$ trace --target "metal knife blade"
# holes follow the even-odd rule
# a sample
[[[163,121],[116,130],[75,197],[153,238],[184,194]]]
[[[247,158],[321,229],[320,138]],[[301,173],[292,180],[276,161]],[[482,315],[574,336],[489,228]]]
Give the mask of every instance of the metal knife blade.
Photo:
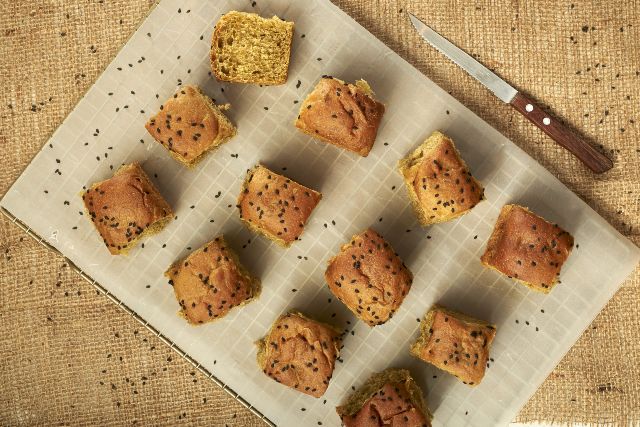
[[[440,35],[421,21],[414,15],[408,12],[413,25],[422,37],[425,40],[489,89],[499,98],[506,103],[510,103],[516,95],[518,91],[468,54]]]

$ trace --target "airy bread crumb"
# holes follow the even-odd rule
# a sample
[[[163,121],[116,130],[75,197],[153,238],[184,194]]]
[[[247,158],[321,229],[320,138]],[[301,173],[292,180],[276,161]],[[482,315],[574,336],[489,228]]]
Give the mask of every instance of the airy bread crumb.
[[[294,28],[293,22],[284,21],[275,16],[270,19],[264,18],[252,13],[232,11],[220,17],[213,33],[211,50],[210,55],[212,71],[219,80],[241,83],[249,83],[267,85],[277,85],[284,84],[287,79]]]

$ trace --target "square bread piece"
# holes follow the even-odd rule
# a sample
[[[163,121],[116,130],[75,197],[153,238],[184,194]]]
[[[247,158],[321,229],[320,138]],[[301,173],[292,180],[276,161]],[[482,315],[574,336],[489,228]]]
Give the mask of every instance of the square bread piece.
[[[450,138],[440,132],[436,131],[421,145],[410,154],[399,162],[399,168],[404,180],[409,195],[419,220],[423,226],[444,222],[454,219],[466,213],[479,203],[484,197],[484,190],[482,186],[472,175]]]
[[[181,312],[190,323],[195,325],[209,322],[223,317],[234,307],[243,305],[260,295],[260,281],[250,275],[240,263],[238,257],[227,244],[222,235],[192,253],[188,257],[173,264],[165,273],[174,289],[175,295],[181,307]]]
[[[432,416],[424,401],[423,395],[421,390],[412,378],[407,370],[397,369],[386,369],[385,371],[372,375],[365,384],[349,397],[345,404],[336,408],[337,412],[341,419],[342,423],[345,427],[377,427],[394,426],[417,427],[430,427]]]
[[[236,134],[236,128],[221,111],[222,107],[216,106],[211,99],[196,86],[188,85],[180,88],[161,108],[158,113],[149,119],[145,126],[147,130],[155,140],[164,146],[174,158],[189,167],[193,167],[203,158],[205,153],[228,141]]]
[[[139,164],[135,162],[119,168],[111,178],[94,184],[81,195],[86,211],[111,254],[126,254],[142,237],[151,235],[160,231],[173,217],[172,209],[152,183]]]
[[[293,22],[284,21],[275,16],[270,19],[263,18],[256,14],[232,11],[219,18],[213,33],[210,57],[212,70],[218,80],[240,83],[249,83],[265,85],[279,85],[286,83],[288,71],[294,27]]]
[[[368,228],[359,234],[353,236],[350,242],[342,246],[339,254],[330,259],[325,274],[325,279],[332,293],[352,311],[357,317],[373,326],[382,324],[389,320],[402,303],[412,284],[413,275],[383,237],[372,229]]]
[[[242,221],[251,229],[256,232],[264,235],[268,238],[285,247],[290,246],[293,241],[298,240],[310,215],[322,197],[321,193],[317,192],[272,171],[259,164],[247,173],[237,204]]]
[[[473,386],[478,385],[484,376],[486,365],[489,358],[489,350],[496,333],[495,325],[447,309],[436,305],[430,309],[420,325],[420,336],[411,348],[411,354],[455,376],[466,384]]]
[[[339,352],[340,342],[340,334],[338,330],[330,325],[315,321],[298,312],[290,312],[279,317],[273,324],[267,335],[261,340],[255,343],[258,347],[257,360],[259,366],[265,374],[281,384],[317,398],[323,395],[329,384]]]
[[[346,83],[338,79],[328,76],[323,76],[302,104],[295,126],[303,132],[317,139],[324,141],[366,157],[372,148],[375,141],[379,125],[385,110],[384,105],[373,98],[374,94],[365,80],[358,80],[355,85]]]
[[[536,215],[524,207],[516,205],[505,205],[502,209],[481,260],[482,264],[499,272],[539,292],[549,293],[556,283],[562,266],[569,256],[574,243],[572,236],[556,224],[551,223]]]

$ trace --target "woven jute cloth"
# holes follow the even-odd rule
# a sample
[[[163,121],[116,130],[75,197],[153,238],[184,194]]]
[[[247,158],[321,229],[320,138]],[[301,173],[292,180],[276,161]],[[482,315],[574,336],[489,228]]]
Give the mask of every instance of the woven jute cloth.
[[[584,1],[574,0],[516,0],[430,1],[336,0],[337,5],[411,63],[539,161],[626,236],[640,244],[640,3],[633,0]],[[33,240],[4,217],[0,222],[0,389],[0,425],[132,424],[264,425],[260,420],[73,272],[62,258]],[[4,194],[155,4],[150,0],[1,0],[0,5],[0,153],[0,194]],[[640,275],[637,269],[518,415],[518,421],[629,425],[640,423]],[[613,171],[595,177],[573,157],[425,43],[413,31],[404,12],[411,11],[522,90],[538,100],[608,153],[616,161]]]

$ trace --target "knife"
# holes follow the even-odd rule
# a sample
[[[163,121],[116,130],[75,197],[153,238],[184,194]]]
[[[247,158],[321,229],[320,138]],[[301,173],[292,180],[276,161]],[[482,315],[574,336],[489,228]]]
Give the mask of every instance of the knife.
[[[579,159],[595,173],[602,173],[612,168],[613,164],[611,160],[576,135],[559,120],[548,114],[526,96],[518,91],[479,62],[436,32],[417,18],[414,14],[408,13],[412,23],[422,38],[494,93],[497,97],[514,108],[543,131],[557,143],[569,151]]]

